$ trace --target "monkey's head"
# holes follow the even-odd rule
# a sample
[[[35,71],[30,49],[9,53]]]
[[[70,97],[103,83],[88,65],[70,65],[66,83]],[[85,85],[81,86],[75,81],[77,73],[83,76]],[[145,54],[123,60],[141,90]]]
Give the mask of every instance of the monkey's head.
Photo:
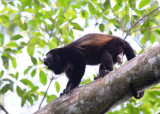
[[[61,50],[59,49],[54,49],[50,50],[46,55],[46,58],[44,58],[44,64],[49,67],[47,68],[51,70],[56,74],[60,74],[65,71],[66,65],[64,59],[64,58],[61,54]]]

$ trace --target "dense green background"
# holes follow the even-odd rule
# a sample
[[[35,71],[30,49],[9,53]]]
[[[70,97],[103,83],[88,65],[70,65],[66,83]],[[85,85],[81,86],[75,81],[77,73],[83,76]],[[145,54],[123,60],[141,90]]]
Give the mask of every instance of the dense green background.
[[[21,98],[16,102],[21,102],[21,108],[38,105],[33,111],[37,110],[41,100],[45,104],[58,97],[62,86],[55,76],[47,70],[43,63],[43,59],[48,50],[63,46],[73,41],[84,34],[92,32],[98,32],[115,35],[128,40],[134,49],[137,55],[152,47],[160,42],[160,0],[112,0],[112,2],[103,0],[1,0],[0,9],[0,85],[0,103],[5,105],[3,106],[8,108],[9,113],[14,107],[7,107],[5,102],[14,102],[11,100],[4,100],[10,95],[16,95],[17,99]],[[160,112],[160,85],[147,90],[145,96],[140,100],[135,100],[134,98],[110,112],[110,114],[136,114],[140,113],[149,114]],[[83,85],[93,80],[93,77],[82,81]],[[46,92],[47,88],[48,87],[56,92],[50,93]],[[47,93],[44,102],[42,100],[45,93]],[[52,86],[47,86],[53,82]],[[61,80],[64,81],[68,80]]]

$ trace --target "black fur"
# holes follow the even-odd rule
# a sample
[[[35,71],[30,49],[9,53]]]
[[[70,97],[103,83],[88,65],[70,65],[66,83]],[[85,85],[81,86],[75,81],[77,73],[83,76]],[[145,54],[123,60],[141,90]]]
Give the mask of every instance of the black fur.
[[[99,73],[98,77],[97,78],[103,77],[109,72],[113,70],[113,65],[117,62],[117,58],[119,54],[124,53],[122,54],[126,54],[128,60],[129,60],[135,57],[134,51],[133,50],[131,46],[125,41],[115,36],[100,34],[92,33],[94,34],[88,34],[73,42],[64,47],[50,50],[47,54],[47,58],[45,59],[44,60],[44,64],[51,70],[56,74],[61,74],[59,73],[65,72],[69,80],[66,87],[61,95],[67,93],[72,89],[78,86],[84,74],[86,65],[95,65],[100,64]],[[134,87],[132,91],[133,93],[134,91],[134,96],[138,95],[136,94]]]

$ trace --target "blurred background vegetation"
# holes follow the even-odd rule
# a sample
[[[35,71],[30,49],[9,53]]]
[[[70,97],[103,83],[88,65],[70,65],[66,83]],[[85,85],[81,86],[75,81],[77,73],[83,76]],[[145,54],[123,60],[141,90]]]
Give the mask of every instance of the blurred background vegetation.
[[[0,3],[0,105],[5,107],[9,113],[23,113],[25,114],[32,113],[42,106],[59,97],[60,92],[64,89],[67,79],[60,76],[56,76],[43,65],[43,59],[48,51],[54,48],[64,46],[71,42],[88,33],[92,33],[94,32],[115,35],[127,40],[133,47],[137,55],[160,43],[160,0],[1,0]],[[160,85],[158,85],[146,90],[145,96],[140,101],[133,98],[129,101],[119,106],[108,113],[109,114],[154,114],[160,112]],[[90,72],[90,75],[84,77],[81,84],[85,84],[91,82],[96,73]],[[0,113],[4,113],[2,110]]]

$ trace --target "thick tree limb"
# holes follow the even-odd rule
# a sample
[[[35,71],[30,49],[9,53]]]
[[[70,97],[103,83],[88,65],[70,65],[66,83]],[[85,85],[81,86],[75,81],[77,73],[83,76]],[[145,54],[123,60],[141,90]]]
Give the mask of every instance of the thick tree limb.
[[[142,90],[154,85],[160,83],[160,45],[157,46],[147,51],[136,57],[112,72],[111,72],[103,78],[97,80],[90,83],[77,88],[73,90],[70,94],[64,95],[48,104],[36,112],[34,113],[37,114],[69,114],[97,114],[107,112],[116,106],[129,100],[132,96],[129,86],[130,82],[132,81],[137,89],[138,90]]]

